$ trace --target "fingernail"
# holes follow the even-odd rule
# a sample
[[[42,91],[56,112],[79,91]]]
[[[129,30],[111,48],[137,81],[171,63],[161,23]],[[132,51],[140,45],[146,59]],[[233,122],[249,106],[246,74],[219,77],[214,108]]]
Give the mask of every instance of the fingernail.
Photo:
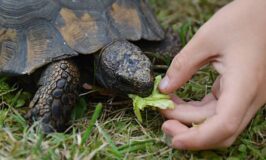
[[[159,86],[160,89],[166,89],[167,88],[169,83],[169,79],[168,76],[165,76],[160,83]]]
[[[169,146],[172,146],[172,136],[165,134],[164,133],[164,138],[163,138],[165,143]]]

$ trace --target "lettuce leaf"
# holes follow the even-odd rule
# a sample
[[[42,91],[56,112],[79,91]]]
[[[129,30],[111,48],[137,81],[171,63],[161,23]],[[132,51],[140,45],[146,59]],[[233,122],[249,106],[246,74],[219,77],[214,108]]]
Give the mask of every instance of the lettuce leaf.
[[[162,78],[161,75],[160,75],[155,78],[155,80],[154,87],[151,95],[147,97],[143,98],[137,95],[131,94],[127,95],[133,100],[133,109],[138,121],[142,122],[142,118],[140,110],[145,110],[143,109],[149,107],[152,108],[169,109],[173,109],[175,106],[173,101],[171,100],[169,95],[163,94],[159,92],[158,87],[159,84]]]

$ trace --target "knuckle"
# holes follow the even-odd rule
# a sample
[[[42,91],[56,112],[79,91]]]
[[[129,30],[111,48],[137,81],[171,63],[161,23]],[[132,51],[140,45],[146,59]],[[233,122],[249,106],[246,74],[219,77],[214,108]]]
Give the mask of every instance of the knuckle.
[[[173,60],[173,67],[176,69],[180,69],[182,66],[182,62],[184,58],[183,59],[184,55],[182,52],[180,54],[176,56]]]
[[[172,62],[170,67],[167,72],[168,77],[171,79],[175,78],[176,77],[178,72],[176,71],[180,71],[183,67],[182,68],[183,61],[182,63],[183,59],[182,61],[183,58],[181,57],[184,57],[179,55],[175,57]]]
[[[185,51],[181,51],[173,60],[171,66],[172,64],[172,67],[175,71],[178,70],[184,69],[185,64],[187,63],[189,59],[187,59],[187,53],[186,55]]]

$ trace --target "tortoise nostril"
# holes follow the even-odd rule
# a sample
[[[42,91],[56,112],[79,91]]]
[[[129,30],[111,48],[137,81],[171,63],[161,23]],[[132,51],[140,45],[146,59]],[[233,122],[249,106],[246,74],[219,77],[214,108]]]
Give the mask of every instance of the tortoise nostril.
[[[128,62],[131,66],[132,65],[136,64],[135,61],[134,61],[131,59],[129,59]]]

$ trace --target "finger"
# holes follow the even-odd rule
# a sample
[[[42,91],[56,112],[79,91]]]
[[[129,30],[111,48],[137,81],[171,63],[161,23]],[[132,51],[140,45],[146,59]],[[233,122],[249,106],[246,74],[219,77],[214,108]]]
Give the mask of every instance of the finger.
[[[238,130],[248,108],[250,106],[254,96],[252,92],[252,89],[248,88],[243,88],[243,86],[247,86],[251,79],[239,77],[240,73],[234,73],[226,76],[231,78],[227,79],[221,79],[223,86],[223,91],[217,103],[217,108],[216,115],[208,119],[203,123],[197,127],[190,128],[187,132],[184,132],[175,136],[172,141],[173,147],[181,149],[188,149],[192,150],[207,149],[216,148],[218,143],[227,139],[233,136]],[[231,81],[231,79],[235,79],[235,81]]]
[[[207,94],[201,101],[190,101],[186,103],[189,104],[196,106],[199,106],[200,107],[213,100],[216,100],[216,97],[211,93]]]
[[[202,124],[196,127],[188,128],[190,129],[186,131],[175,135],[172,140],[172,147],[180,149],[196,150],[200,150],[211,149],[216,148],[218,143],[230,137],[231,135],[229,136],[225,127],[226,125],[222,119],[221,121],[221,118],[217,116],[213,116],[206,121]]]
[[[167,120],[169,121],[165,121],[162,126],[162,129],[164,133],[172,137],[183,132],[188,130],[189,128],[178,121],[176,120]]]
[[[214,51],[209,43],[209,41],[205,33],[201,32],[197,32],[197,33],[187,45],[182,49],[180,53],[176,55],[171,64],[166,74],[166,75],[161,82],[159,86],[160,91],[164,93],[170,93],[172,92],[181,86],[191,78],[192,76],[200,67],[209,62],[209,59],[213,57],[215,52]]]
[[[181,104],[186,103],[186,102],[174,94],[170,94],[171,100],[176,104]]]
[[[200,101],[192,101],[186,102],[177,96],[173,94],[170,94],[171,98],[172,101],[177,105],[182,104],[186,104],[184,103],[190,104],[196,106],[201,106],[210,101],[215,99],[216,97],[212,94],[208,94]]]
[[[218,99],[219,96],[220,98],[221,93],[220,88],[220,84],[221,80],[220,82],[221,76],[218,76],[213,85],[212,88],[211,93],[212,91],[212,96],[213,94],[215,98]]]
[[[192,102],[176,104],[175,109],[160,110],[161,114],[168,119],[174,119],[186,124],[199,123],[203,122],[206,119],[214,115],[216,110],[215,105],[216,107],[217,101],[214,97],[214,96],[209,95],[205,97],[207,98],[202,99],[205,101],[197,102]]]

